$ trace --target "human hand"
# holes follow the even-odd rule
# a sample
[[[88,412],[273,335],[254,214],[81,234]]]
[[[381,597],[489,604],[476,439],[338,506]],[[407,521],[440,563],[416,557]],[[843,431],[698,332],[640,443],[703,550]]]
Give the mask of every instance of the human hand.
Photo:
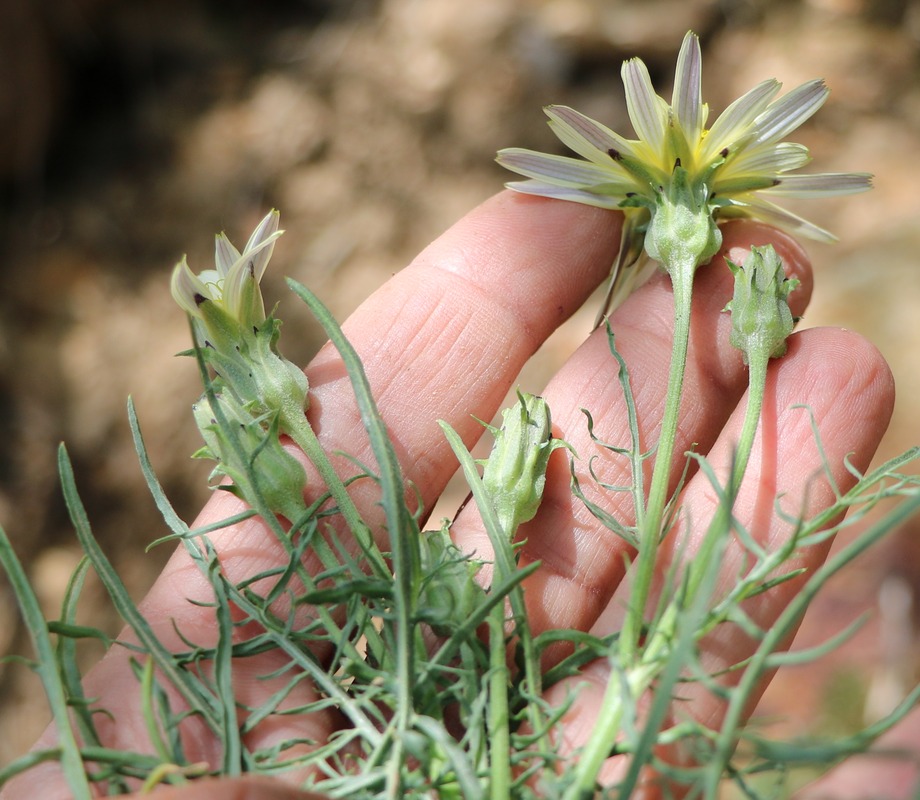
[[[516,381],[520,368],[552,331],[581,305],[606,275],[618,245],[620,215],[577,205],[502,193],[471,213],[368,299],[342,327],[360,356],[403,469],[425,509],[431,509],[457,465],[436,420],[446,420],[470,447],[483,430],[475,418],[490,419]],[[771,364],[762,424],[736,506],[738,519],[767,548],[788,535],[788,526],[773,513],[775,497],[783,495],[785,505],[810,517],[833,500],[807,414],[791,406],[807,403],[819,422],[828,463],[842,490],[853,482],[843,457],[862,470],[868,463],[887,424],[893,400],[891,376],[879,354],[857,335],[836,328],[795,333],[786,356]],[[803,252],[785,236],[755,223],[726,224],[721,252],[696,275],[693,323],[676,452],[706,452],[718,475],[727,474],[742,415],[747,370],[728,340],[729,318],[720,312],[732,295],[732,276],[723,263],[726,255],[739,264],[750,247],[772,242],[801,287],[790,296],[793,313],[801,316],[810,295],[812,274]],[[551,458],[543,504],[536,518],[522,529],[524,561],[540,560],[543,566],[524,583],[532,629],[572,628],[607,633],[619,626],[628,546],[600,524],[570,492],[568,461],[559,453]],[[593,332],[542,392],[551,407],[556,431],[582,455],[581,471],[592,454],[601,480],[616,483],[620,464],[597,450],[589,438],[581,408],[591,410],[597,436],[609,442],[623,439],[623,399],[603,329]],[[643,439],[652,442],[661,418],[670,352],[671,292],[663,274],[642,288],[616,312],[613,323],[619,349],[629,365]],[[177,632],[202,644],[215,641],[211,586],[183,550],[178,550],[140,608],[166,646],[186,649]],[[329,345],[307,367],[311,390],[308,417],[327,452],[347,452],[362,462],[372,459],[341,359]],[[87,678],[85,692],[114,714],[99,726],[110,748],[143,748],[148,740],[126,651],[114,648]],[[287,559],[264,527],[252,519],[211,535],[229,579],[240,580]],[[718,502],[706,477],[693,475],[683,491],[683,505],[702,526],[668,538],[660,549],[662,571],[676,559],[689,559]],[[318,715],[268,718],[247,735],[255,748],[296,735],[322,743],[342,722],[333,711]],[[580,677],[586,684],[565,717],[566,745],[581,745],[609,676],[606,663],[595,662]],[[243,706],[255,706],[278,686],[259,678],[284,663],[282,654],[267,653],[238,664],[234,694]],[[751,653],[755,644],[739,631],[725,625],[701,644],[710,669],[737,663]],[[4,798],[67,796],[57,765],[47,763],[8,785]],[[768,627],[801,585],[791,580],[748,602],[746,612],[761,626]],[[487,555],[490,549],[476,511],[470,506],[458,516],[451,531],[461,548]],[[183,731],[190,759],[219,764],[217,745],[192,717]],[[716,725],[723,707],[711,693],[688,691],[682,706],[706,723]],[[195,525],[221,520],[240,510],[239,500],[216,492]],[[381,516],[373,486],[358,482],[350,491],[370,526]],[[627,520],[632,510],[617,494],[597,494],[609,512]],[[827,553],[824,546],[802,553],[790,567],[815,568]],[[744,553],[728,548],[723,569],[724,582],[734,580]],[[290,708],[311,700],[315,691],[304,682],[287,701]],[[204,783],[176,796],[205,800]],[[675,458],[670,485],[676,486],[684,459]],[[549,699],[558,700],[571,683],[552,688]],[[612,759],[607,777],[619,767]]]

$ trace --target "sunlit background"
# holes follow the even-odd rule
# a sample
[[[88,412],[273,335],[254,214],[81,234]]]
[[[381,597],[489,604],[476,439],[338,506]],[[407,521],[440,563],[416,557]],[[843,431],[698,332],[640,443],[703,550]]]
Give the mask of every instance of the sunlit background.
[[[507,176],[492,162],[496,149],[513,145],[559,151],[540,108],[547,103],[567,103],[619,130],[629,131],[618,70],[624,57],[642,56],[666,97],[681,36],[690,28],[700,34],[704,51],[704,95],[714,112],[764,78],[777,77],[788,87],[824,76],[833,90],[826,108],[794,138],[813,148],[815,170],[873,171],[877,178],[873,193],[799,208],[841,237],[837,246],[809,246],[817,271],[816,297],[803,325],[843,325],[868,335],[889,358],[900,386],[896,417],[883,449],[887,457],[920,440],[920,311],[918,149],[920,142],[920,3],[909,0],[265,0],[60,0],[36,3],[0,3],[0,515],[52,615],[79,555],[56,484],[56,448],[66,441],[98,537],[139,598],[169,552],[144,553],[145,545],[165,532],[143,487],[126,423],[125,400],[133,395],[154,464],[181,513],[190,517],[206,496],[206,466],[188,459],[199,444],[188,406],[198,394],[194,364],[172,356],[187,346],[187,326],[167,291],[170,267],[185,251],[196,270],[210,264],[216,230],[242,241],[268,208],[280,208],[286,233],[277,248],[265,294],[282,300],[283,350],[292,359],[306,359],[320,343],[320,333],[282,287],[285,274],[308,284],[341,319],[436,235],[500,187]],[[913,684],[917,654],[911,604],[920,578],[919,522],[850,570],[820,601],[802,641],[818,642],[884,598],[859,637],[817,668],[780,679],[761,707],[771,717],[792,715],[791,731],[842,730],[880,713]],[[47,719],[34,679],[21,667],[0,666],[0,764],[28,746]],[[521,381],[532,392],[591,328],[594,301],[554,337]],[[11,595],[0,582],[0,652],[28,652]],[[96,623],[106,612],[97,586],[87,588],[87,613]]]

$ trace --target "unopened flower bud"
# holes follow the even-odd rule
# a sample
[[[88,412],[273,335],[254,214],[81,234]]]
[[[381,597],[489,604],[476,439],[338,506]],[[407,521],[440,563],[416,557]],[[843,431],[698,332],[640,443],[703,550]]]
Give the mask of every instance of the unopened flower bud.
[[[788,295],[798,284],[798,280],[786,278],[781,259],[771,244],[763,247],[754,247],[741,266],[728,261],[735,278],[733,299],[725,306],[731,312],[732,326],[730,337],[731,344],[741,350],[746,365],[759,353],[769,358],[782,356],[786,351],[786,340],[793,330],[794,320],[788,302]]]
[[[528,394],[519,394],[519,402],[503,412],[501,429],[493,429],[495,443],[484,468],[483,483],[494,504],[500,523],[507,534],[512,535],[519,525],[534,517],[541,501],[550,452],[565,444],[551,437],[551,419],[548,405],[543,398]]]
[[[450,635],[453,628],[467,623],[478,605],[485,600],[485,591],[474,577],[483,564],[462,552],[452,541],[446,522],[442,529],[423,532],[420,544],[422,573],[425,577],[421,592],[420,608],[424,610],[425,619],[438,635]]]
[[[260,498],[274,512],[293,522],[304,512],[305,506],[303,495],[306,485],[306,474],[300,462],[283,447],[279,439],[277,416],[267,415],[256,417],[226,391],[214,395],[223,419],[223,425],[219,422],[210,402],[205,397],[193,406],[195,420],[207,445],[194,455],[214,460],[216,464],[211,478],[226,476],[233,482],[228,488],[251,506]]]

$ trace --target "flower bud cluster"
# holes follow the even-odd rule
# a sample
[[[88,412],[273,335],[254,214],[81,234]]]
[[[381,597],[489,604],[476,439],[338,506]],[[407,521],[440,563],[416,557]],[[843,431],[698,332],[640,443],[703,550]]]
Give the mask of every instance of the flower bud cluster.
[[[280,236],[278,212],[273,211],[261,221],[241,254],[223,233],[216,237],[215,268],[195,275],[183,258],[173,271],[171,287],[174,300],[190,315],[199,354],[216,376],[213,382],[214,396],[229,429],[219,425],[214,408],[204,398],[196,407],[196,419],[207,445],[198,455],[212,458],[219,463],[214,473],[232,478],[233,490],[251,502],[256,495],[269,502],[273,511],[293,520],[300,513],[305,476],[302,466],[279,445],[278,433],[287,433],[302,420],[308,401],[308,382],[302,370],[277,352],[280,323],[272,314],[266,316],[259,284],[271,256],[275,240]],[[255,474],[262,476],[257,487],[252,481]]]

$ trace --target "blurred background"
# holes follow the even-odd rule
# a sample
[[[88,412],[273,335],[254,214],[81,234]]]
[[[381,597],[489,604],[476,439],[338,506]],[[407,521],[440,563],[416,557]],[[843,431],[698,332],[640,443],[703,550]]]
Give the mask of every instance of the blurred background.
[[[207,466],[188,459],[199,444],[188,407],[199,393],[194,363],[173,356],[188,345],[187,325],[168,294],[169,269],[184,252],[197,271],[213,263],[213,233],[224,229],[240,246],[268,208],[280,208],[285,233],[266,281],[266,297],[281,298],[285,355],[304,360],[320,345],[321,334],[283,288],[284,274],[308,284],[342,318],[442,230],[498,189],[507,177],[492,161],[497,148],[514,145],[560,151],[540,109],[547,103],[567,103],[625,133],[629,131],[618,70],[624,57],[642,56],[663,96],[669,96],[676,52],[687,29],[700,33],[704,51],[704,95],[714,114],[761,79],[777,76],[788,89],[816,76],[826,78],[833,92],[825,109],[792,138],[813,148],[815,170],[871,171],[877,176],[872,195],[812,203],[797,209],[842,237],[837,246],[808,246],[818,271],[815,299],[803,325],[841,324],[875,340],[892,364],[899,384],[898,409],[882,453],[888,457],[919,441],[920,197],[913,158],[920,142],[920,6],[915,0],[250,0],[7,0],[0,10],[0,516],[51,615],[79,556],[55,478],[56,445],[66,440],[96,534],[139,599],[170,550],[143,551],[163,531],[141,480],[126,421],[125,398],[134,397],[154,465],[180,512],[190,518],[206,496]],[[871,604],[877,612],[855,639],[818,667],[782,675],[761,706],[767,717],[792,716],[791,731],[843,730],[877,714],[914,683],[917,647],[912,602],[920,580],[920,523],[913,523],[854,567],[823,595],[799,640],[814,643],[837,631]],[[0,665],[0,763],[23,751],[44,726],[47,714],[33,677],[20,666]],[[588,331],[598,303],[593,301],[550,341],[521,380],[532,392]],[[11,595],[0,582],[0,652],[29,652]],[[87,586],[85,614],[98,625],[108,614],[97,585]]]

